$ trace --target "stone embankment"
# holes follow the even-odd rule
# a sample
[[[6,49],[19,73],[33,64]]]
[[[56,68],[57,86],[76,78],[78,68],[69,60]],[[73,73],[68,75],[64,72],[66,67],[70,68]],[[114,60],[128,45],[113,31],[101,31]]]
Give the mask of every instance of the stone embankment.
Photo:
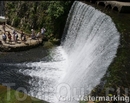
[[[117,8],[118,12],[122,12],[122,13],[126,12],[130,12],[130,2],[126,2],[116,1],[106,1],[100,0],[102,1],[97,1],[97,5],[102,4],[104,4],[105,8],[109,8],[108,7],[112,9],[113,11],[115,9],[116,10]]]

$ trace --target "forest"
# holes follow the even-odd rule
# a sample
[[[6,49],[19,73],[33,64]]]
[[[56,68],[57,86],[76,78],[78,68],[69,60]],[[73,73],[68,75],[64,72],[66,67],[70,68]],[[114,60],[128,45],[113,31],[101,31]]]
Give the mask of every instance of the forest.
[[[45,27],[47,31],[46,30],[46,35],[48,36],[52,36],[58,39],[60,39],[62,35],[65,23],[71,6],[73,2],[74,1],[28,1],[6,1],[5,4],[5,16],[9,17],[8,18],[8,24],[21,30],[23,30],[28,33],[32,33],[31,32],[32,27],[34,30],[38,31],[43,27]]]

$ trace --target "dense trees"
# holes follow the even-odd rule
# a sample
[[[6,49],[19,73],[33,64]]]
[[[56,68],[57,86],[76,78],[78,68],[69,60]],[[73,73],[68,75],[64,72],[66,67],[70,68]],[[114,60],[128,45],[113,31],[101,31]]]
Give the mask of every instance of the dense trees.
[[[55,34],[53,35],[57,38],[60,38],[62,34],[63,30],[66,20],[68,13],[73,2],[71,1],[6,1],[5,4],[6,11],[6,15],[9,19],[8,20],[8,24],[9,24],[20,29],[22,29],[29,33],[30,33],[31,28],[32,28],[38,31],[40,30],[40,28],[44,26],[47,30],[46,35],[50,35]]]

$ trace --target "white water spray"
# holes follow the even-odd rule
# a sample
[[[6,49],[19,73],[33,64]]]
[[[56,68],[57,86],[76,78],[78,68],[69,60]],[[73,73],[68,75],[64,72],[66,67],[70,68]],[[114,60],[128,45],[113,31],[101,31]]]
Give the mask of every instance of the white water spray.
[[[29,75],[34,78],[28,82],[32,85],[32,87],[29,94],[38,98],[41,99],[49,101],[52,103],[77,103],[79,99],[78,97],[81,95],[85,95],[89,94],[92,89],[98,84],[105,73],[108,67],[112,61],[116,54],[119,43],[119,34],[115,26],[110,17],[90,6],[81,2],[77,1],[75,1],[72,6],[70,11],[68,17],[64,31],[61,47],[57,48],[58,52],[54,50],[54,53],[57,57],[53,56],[56,60],[48,62],[42,62],[27,63],[26,66],[30,67],[34,68],[33,69],[21,71],[24,75]],[[63,59],[58,60],[59,57],[63,57],[65,56],[66,59],[61,58]],[[65,50],[66,54],[62,52]],[[58,55],[58,56],[56,54],[62,54],[60,56]]]
[[[19,64],[16,65],[22,68],[18,71],[24,75],[26,75],[32,77],[28,82],[30,86],[30,91],[29,89],[28,95],[38,98],[42,100],[45,100],[52,103],[53,101],[54,103],[55,89],[55,85],[57,85],[59,80],[63,78],[65,74],[65,69],[68,63],[67,62],[67,57],[64,51],[60,45],[59,47],[53,48],[50,50],[50,54],[45,58],[52,58],[48,60],[50,61],[42,61],[42,60],[39,62],[34,62]],[[27,69],[23,69],[22,70],[23,66],[29,68]]]
[[[90,93],[93,88],[98,84],[105,73],[108,67],[112,61],[116,54],[119,43],[119,33],[116,28],[110,17],[96,9],[88,5],[81,2],[75,1],[70,11],[66,24],[65,30],[63,36],[62,45],[68,56],[68,63],[67,72],[64,79],[60,82],[66,83],[70,88],[69,94],[66,89],[62,91],[59,96],[63,96],[64,103],[76,103],[79,98],[79,96],[86,94],[86,95]],[[73,91],[76,90],[75,92]]]

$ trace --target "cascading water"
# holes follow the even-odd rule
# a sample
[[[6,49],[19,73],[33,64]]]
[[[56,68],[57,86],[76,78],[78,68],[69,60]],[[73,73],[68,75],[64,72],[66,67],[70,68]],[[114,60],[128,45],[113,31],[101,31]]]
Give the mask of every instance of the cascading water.
[[[119,33],[116,28],[110,17],[96,9],[88,5],[81,2],[75,1],[71,9],[67,20],[66,25],[63,36],[64,36],[62,40],[62,46],[68,56],[68,66],[66,69],[66,74],[64,78],[61,82],[65,83],[69,86],[69,91],[65,90],[61,91],[64,93],[60,93],[64,98],[62,99],[66,99],[66,103],[70,103],[68,102],[75,103],[77,98],[78,100],[80,95],[89,94],[92,89],[98,84],[105,73],[108,67],[112,61],[116,54],[119,43]]]
[[[64,102],[67,103],[71,102],[72,103],[76,103],[79,95],[89,94],[92,89],[98,84],[105,73],[108,67],[112,61],[116,54],[119,43],[119,34],[115,26],[110,17],[90,6],[81,2],[77,1],[75,1],[72,6],[70,11],[68,17],[64,31],[62,42],[61,46],[57,49],[53,51],[56,56],[56,58],[54,55],[55,60],[47,62],[42,62],[44,61],[38,62],[28,63],[24,64],[28,67],[33,67],[33,71],[32,69],[23,70],[19,70],[19,72],[23,73],[24,75],[28,75],[32,77],[32,79],[28,81],[32,87],[30,90],[29,94],[36,97],[40,99],[46,100],[51,102],[60,103]],[[61,57],[66,57],[61,59],[58,59],[58,58]],[[46,97],[52,100],[49,100],[44,97]],[[59,54],[60,52],[61,56],[57,54]]]

